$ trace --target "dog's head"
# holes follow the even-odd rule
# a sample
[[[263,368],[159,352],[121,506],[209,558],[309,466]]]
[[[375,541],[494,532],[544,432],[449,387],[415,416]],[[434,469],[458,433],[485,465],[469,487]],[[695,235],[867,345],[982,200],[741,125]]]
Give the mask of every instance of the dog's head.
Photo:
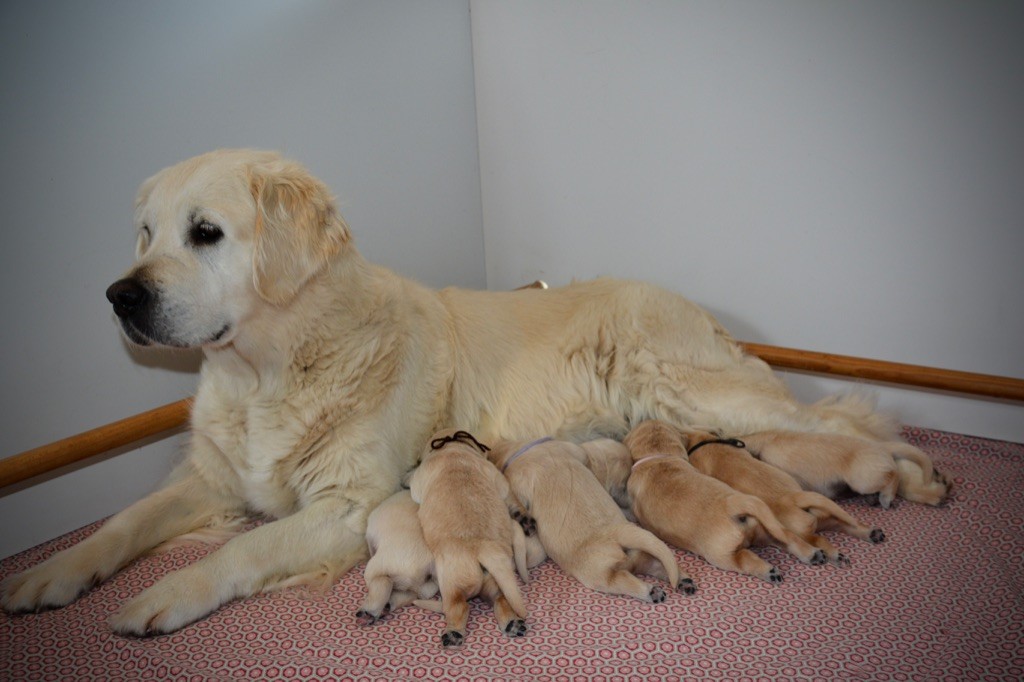
[[[143,183],[136,200],[135,219],[137,232],[136,265],[106,291],[126,336],[136,344],[181,347],[214,346],[230,343],[246,320],[262,306],[285,306],[304,285],[344,251],[350,239],[348,228],[339,214],[326,187],[299,165],[271,153],[246,150],[222,150],[205,154],[164,169]]]

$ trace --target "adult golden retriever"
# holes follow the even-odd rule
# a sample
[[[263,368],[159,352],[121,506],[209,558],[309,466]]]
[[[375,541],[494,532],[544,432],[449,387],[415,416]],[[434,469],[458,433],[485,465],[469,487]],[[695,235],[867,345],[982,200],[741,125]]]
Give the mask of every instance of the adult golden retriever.
[[[142,553],[171,538],[252,510],[278,519],[236,536],[205,558],[162,579],[124,606],[110,621],[115,631],[135,635],[167,633],[201,618],[227,602],[326,565],[342,572],[366,557],[364,530],[368,512],[395,490],[433,432],[451,426],[470,430],[483,440],[528,438],[548,432],[570,437],[625,433],[629,426],[651,417],[731,434],[784,429],[850,434],[881,441],[894,439],[894,424],[854,399],[830,399],[814,405],[799,405],[765,363],[746,354],[710,314],[679,296],[645,284],[603,279],[546,291],[483,292],[448,289],[435,292],[362,259],[326,187],[297,164],[267,152],[222,149],[162,170],[142,184],[136,204],[137,262],[107,293],[126,336],[137,344],[202,348],[205,356],[193,409],[190,453],[163,488],[118,514],[81,543],[6,581],[1,602],[7,611],[20,612],[65,605]]]

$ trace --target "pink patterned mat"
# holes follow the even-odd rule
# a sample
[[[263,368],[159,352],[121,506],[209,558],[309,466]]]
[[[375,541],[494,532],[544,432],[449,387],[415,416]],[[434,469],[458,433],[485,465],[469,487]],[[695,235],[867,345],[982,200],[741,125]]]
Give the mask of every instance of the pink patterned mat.
[[[352,617],[364,594],[360,568],[347,573],[327,596],[312,597],[292,591],[264,595],[226,605],[213,615],[172,635],[135,640],[112,635],[104,621],[121,605],[163,575],[198,559],[210,549],[194,546],[140,560],[69,607],[36,615],[0,616],[0,680],[215,680],[238,679],[311,680],[596,680],[719,679],[1024,680],[1024,446],[910,428],[906,438],[931,453],[938,467],[956,481],[949,505],[933,508],[903,502],[887,512],[856,499],[842,503],[866,523],[883,528],[889,540],[877,547],[833,532],[828,535],[853,561],[851,568],[805,566],[774,548],[758,550],[785,573],[785,583],[776,587],[749,577],[719,571],[690,554],[679,553],[681,562],[698,583],[695,597],[672,593],[664,604],[652,605],[591,592],[565,575],[549,561],[536,568],[525,591],[530,609],[529,632],[525,638],[509,639],[499,633],[487,608],[474,603],[465,646],[454,651],[440,648],[441,615],[409,607],[366,629]],[[0,562],[0,576],[11,575],[80,540],[100,525],[94,524]]]

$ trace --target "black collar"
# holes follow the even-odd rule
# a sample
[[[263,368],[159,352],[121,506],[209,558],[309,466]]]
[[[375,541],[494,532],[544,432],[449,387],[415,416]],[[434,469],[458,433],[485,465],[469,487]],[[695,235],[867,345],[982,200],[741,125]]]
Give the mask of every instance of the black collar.
[[[728,445],[736,448],[745,449],[745,443],[738,439],[733,438],[731,439],[711,439],[700,442],[691,448],[687,453],[689,455],[705,445],[718,444]]]
[[[456,432],[451,435],[435,439],[431,441],[430,446],[432,450],[437,450],[452,442],[462,442],[467,444],[471,443],[484,453],[488,452],[490,448],[476,440],[470,433],[461,430]]]

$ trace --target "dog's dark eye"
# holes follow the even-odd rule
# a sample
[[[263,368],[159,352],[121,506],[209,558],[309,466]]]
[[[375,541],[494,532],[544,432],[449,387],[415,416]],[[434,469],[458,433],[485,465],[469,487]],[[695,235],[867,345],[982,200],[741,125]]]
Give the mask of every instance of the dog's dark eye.
[[[188,235],[190,243],[195,246],[208,246],[217,243],[224,235],[221,229],[217,226],[205,220],[194,224],[190,230]]]

